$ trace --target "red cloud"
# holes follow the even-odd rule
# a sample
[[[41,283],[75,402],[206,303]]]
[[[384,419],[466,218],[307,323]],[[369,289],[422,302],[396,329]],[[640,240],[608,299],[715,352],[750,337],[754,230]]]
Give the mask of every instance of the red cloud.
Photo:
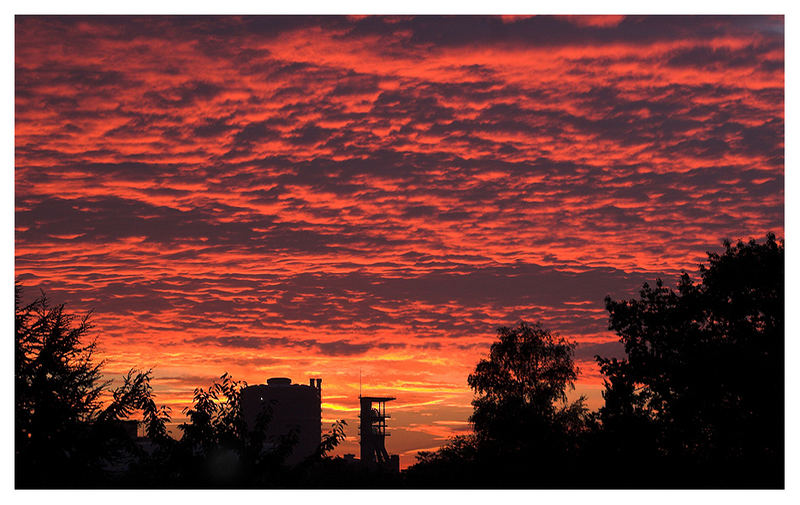
[[[580,342],[579,359],[590,360],[592,351],[615,352],[602,303],[604,295],[628,296],[645,280],[691,271],[724,239],[783,232],[783,20],[764,17],[541,17],[510,19],[475,17],[359,17],[90,18],[16,17],[15,96],[16,273],[32,294],[40,287],[78,312],[95,308],[96,329],[111,371],[154,366],[158,397],[177,406],[187,403],[192,388],[226,371],[255,383],[273,375],[325,377],[326,420],[352,415],[361,367],[372,390],[399,397],[397,453],[434,446],[450,429],[432,421],[466,419],[471,396],[464,379],[493,339],[496,326],[532,319]],[[579,387],[597,407],[601,380],[588,360]]]

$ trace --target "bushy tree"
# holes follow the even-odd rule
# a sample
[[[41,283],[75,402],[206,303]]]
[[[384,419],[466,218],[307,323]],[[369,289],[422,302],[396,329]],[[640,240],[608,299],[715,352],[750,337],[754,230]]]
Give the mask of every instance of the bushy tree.
[[[166,450],[156,454],[139,466],[132,479],[136,484],[158,487],[289,487],[314,484],[307,480],[315,478],[314,467],[328,458],[328,454],[344,439],[344,421],[337,421],[323,437],[317,450],[300,464],[293,467],[284,464],[299,437],[292,431],[267,440],[267,427],[272,418],[272,407],[267,405],[256,418],[256,422],[250,427],[245,420],[241,407],[242,390],[247,386],[246,382],[236,380],[227,372],[207,388],[195,388],[192,405],[183,410],[188,420],[177,427],[182,431],[181,439],[167,441]]]
[[[655,454],[685,468],[699,479],[703,479],[697,468],[711,469],[731,481],[759,483],[782,476],[783,441],[784,245],[769,233],[765,242],[725,242],[723,254],[708,253],[709,265],[700,267],[700,282],[695,282],[684,271],[675,290],[665,287],[659,279],[653,288],[645,283],[638,299],[615,301],[607,297],[606,305],[610,315],[610,326],[619,336],[627,356],[624,360],[597,358],[606,378],[605,403],[599,414],[605,430],[616,434],[618,440],[628,440],[620,446],[648,447]]]
[[[488,358],[480,361],[467,381],[477,395],[473,402],[474,411],[470,419],[481,442],[490,444],[503,453],[531,450],[545,450],[566,449],[566,436],[580,429],[585,411],[583,396],[572,402],[568,402],[567,391],[573,389],[579,371],[574,362],[574,344],[542,327],[539,323],[529,325],[523,321],[513,328],[503,327],[498,329],[498,341],[492,344]]]
[[[248,428],[241,410],[241,391],[247,384],[243,381],[238,381],[225,372],[218,381],[213,382],[209,389],[195,388],[192,405],[184,410],[188,420],[178,427],[183,433],[168,464],[172,481],[195,486],[249,484],[279,468],[295,441],[289,436],[273,451],[265,451],[265,430],[272,414],[267,408],[259,417],[256,426]]]
[[[480,361],[468,379],[468,383],[475,393],[470,421],[474,427],[471,435],[452,438],[441,450],[419,454],[417,464],[406,472],[411,483],[418,485],[503,486],[552,486],[566,477],[563,467],[577,456],[577,443],[585,427],[587,412],[583,396],[570,402],[566,393],[572,390],[579,371],[574,362],[574,344],[542,327],[539,323],[530,325],[523,321],[514,328],[502,327],[498,329],[498,341],[492,344],[487,358]]]

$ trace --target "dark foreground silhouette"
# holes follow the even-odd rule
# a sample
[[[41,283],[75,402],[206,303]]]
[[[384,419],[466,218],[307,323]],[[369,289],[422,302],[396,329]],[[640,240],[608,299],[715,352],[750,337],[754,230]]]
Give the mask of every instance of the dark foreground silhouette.
[[[658,280],[655,287],[644,284],[638,300],[606,301],[610,328],[619,335],[627,356],[624,360],[596,357],[605,380],[604,405],[598,412],[588,412],[580,399],[570,404],[564,395],[577,376],[571,345],[537,325],[499,329],[499,342],[493,344],[488,359],[480,362],[468,381],[475,392],[472,435],[454,439],[438,452],[420,455],[419,463],[407,471],[408,481],[433,487],[533,487],[556,488],[592,487],[617,488],[782,488],[784,484],[784,246],[770,233],[764,243],[726,243],[723,254],[709,254],[709,266],[701,266],[699,284],[683,273],[676,290],[668,289]]]
[[[419,454],[417,463],[400,474],[362,466],[327,455],[344,439],[343,420],[334,424],[315,453],[296,466],[284,464],[295,440],[292,433],[268,442],[264,435],[271,413],[265,411],[250,429],[241,414],[240,393],[244,384],[225,374],[207,390],[197,388],[178,441],[166,434],[172,412],[156,403],[150,385],[151,373],[132,370],[113,392],[101,380],[100,364],[94,364],[94,342],[84,343],[91,327],[88,317],[79,320],[65,312],[63,305],[50,308],[44,295],[23,307],[18,286],[15,308],[15,428],[16,486],[22,488],[186,488],[210,487],[309,488],[469,488],[782,488],[784,484],[784,244],[769,233],[765,242],[726,243],[723,254],[709,253],[709,266],[701,266],[697,283],[684,273],[675,289],[644,284],[638,300],[606,300],[610,326],[625,347],[625,359],[596,357],[605,380],[604,406],[590,413],[581,398],[570,402],[567,397],[579,373],[574,361],[575,345],[537,324],[520,323],[513,328],[501,327],[487,358],[479,362],[467,382],[475,393],[471,435],[453,438],[438,451]],[[135,413],[142,417],[146,438],[135,438],[125,420]]]

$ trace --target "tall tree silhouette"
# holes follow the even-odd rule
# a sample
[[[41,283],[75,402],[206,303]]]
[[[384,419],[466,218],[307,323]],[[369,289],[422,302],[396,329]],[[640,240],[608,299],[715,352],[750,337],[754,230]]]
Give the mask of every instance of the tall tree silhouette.
[[[657,456],[669,458],[673,469],[686,468],[685,479],[708,485],[776,485],[782,483],[783,445],[784,244],[769,233],[764,243],[724,242],[724,254],[708,253],[709,266],[700,266],[700,283],[695,283],[684,271],[674,291],[657,279],[655,287],[644,284],[639,299],[615,301],[607,296],[606,305],[610,315],[610,327],[619,335],[628,357],[623,360],[598,358],[602,373],[606,376],[605,405],[599,412],[604,429],[630,441],[627,446],[650,446]]]
[[[105,482],[107,470],[130,451],[130,439],[118,423],[153,400],[149,383],[152,373],[132,370],[123,378],[123,384],[112,391],[108,389],[110,382],[102,380],[101,363],[94,360],[96,340],[87,341],[91,325],[89,314],[80,318],[65,311],[64,304],[51,307],[44,293],[25,306],[20,305],[22,287],[15,285],[15,438],[16,480],[18,487],[71,487]],[[105,394],[112,396],[106,402],[102,401]],[[162,421],[167,411],[161,408]]]

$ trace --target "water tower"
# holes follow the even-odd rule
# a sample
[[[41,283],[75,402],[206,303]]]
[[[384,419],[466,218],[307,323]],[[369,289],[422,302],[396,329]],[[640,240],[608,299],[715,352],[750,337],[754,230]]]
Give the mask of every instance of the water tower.
[[[249,430],[255,426],[258,415],[265,409],[271,409],[272,417],[266,428],[266,449],[275,447],[279,438],[293,431],[298,435],[298,441],[286,461],[290,465],[297,464],[315,452],[321,443],[321,379],[310,379],[309,385],[293,384],[290,378],[279,377],[267,379],[267,384],[254,385],[243,388],[241,399],[243,416]]]

